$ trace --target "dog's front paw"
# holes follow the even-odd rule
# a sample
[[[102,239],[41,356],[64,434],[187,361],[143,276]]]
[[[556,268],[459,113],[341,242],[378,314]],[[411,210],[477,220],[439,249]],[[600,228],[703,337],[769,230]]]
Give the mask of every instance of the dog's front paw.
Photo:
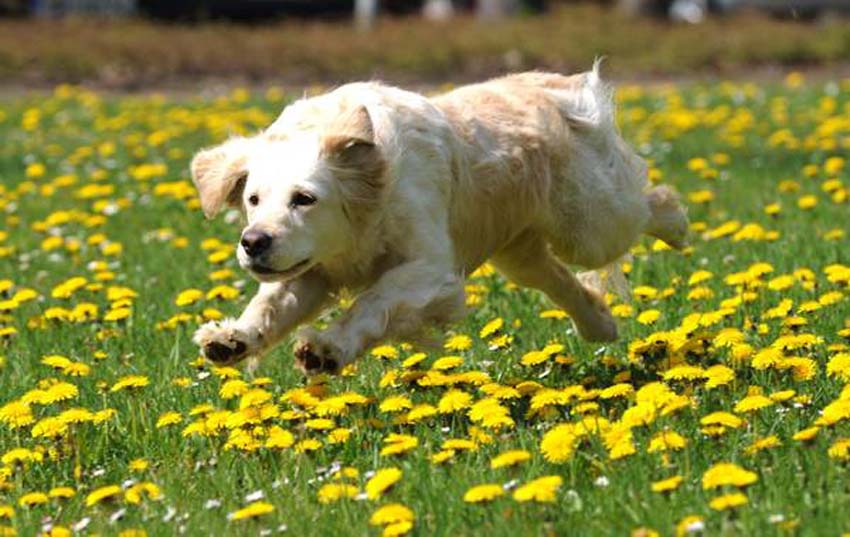
[[[237,362],[248,356],[255,349],[251,337],[236,326],[236,321],[232,319],[209,322],[198,328],[192,340],[200,347],[204,357],[219,365],[225,365]]]
[[[295,366],[309,376],[324,373],[337,374],[341,367],[341,352],[334,344],[326,340],[317,332],[308,330],[303,332],[293,348],[293,352],[295,359]]]

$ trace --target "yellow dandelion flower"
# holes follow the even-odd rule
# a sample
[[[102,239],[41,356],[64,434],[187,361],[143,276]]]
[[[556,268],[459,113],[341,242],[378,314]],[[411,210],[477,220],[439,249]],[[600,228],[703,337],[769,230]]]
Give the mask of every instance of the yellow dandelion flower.
[[[445,356],[447,357],[442,357],[436,360],[431,366],[432,369],[442,371],[451,369],[455,368],[459,366],[464,362],[463,358],[456,356]]]
[[[762,395],[750,395],[738,401],[733,410],[738,413],[748,413],[755,412],[759,410],[773,405],[774,401],[767,397]]]
[[[429,457],[432,464],[442,464],[454,458],[457,452],[453,450],[442,450],[438,452],[433,454]]]
[[[179,412],[170,411],[162,414],[158,419],[155,425],[157,429],[181,423],[183,418]]]
[[[353,485],[342,483],[330,483],[321,487],[318,493],[318,502],[325,504],[333,503],[342,499],[353,498],[359,494],[359,491],[357,487]]]
[[[380,453],[381,456],[386,456],[402,454],[407,452],[417,447],[419,443],[419,439],[414,436],[392,433],[383,439],[385,445],[382,449]]]
[[[514,500],[521,502],[534,501],[539,502],[550,503],[556,501],[556,494],[563,482],[562,477],[555,475],[537,478],[519,487],[514,491],[513,496]]]
[[[796,441],[805,442],[813,440],[817,435],[821,427],[814,426],[802,430],[798,432],[793,435],[792,439]]]
[[[175,304],[180,307],[187,306],[193,304],[204,297],[204,293],[198,289],[192,288],[180,292],[175,300]]]
[[[382,345],[377,347],[376,347],[371,350],[371,355],[377,358],[387,359],[390,360],[399,358],[399,353],[398,349],[390,345]]]
[[[227,514],[227,520],[236,521],[255,518],[271,513],[275,510],[274,506],[268,502],[258,501],[250,504],[243,508]]]
[[[321,448],[322,444],[318,439],[309,438],[298,442],[294,447],[295,453],[303,453],[315,451]]]
[[[653,309],[643,311],[637,316],[636,320],[641,324],[645,325],[649,325],[653,324],[660,318],[661,314],[660,310],[654,309]]]
[[[128,487],[125,493],[125,498],[126,502],[132,505],[139,505],[145,497],[151,500],[157,500],[162,499],[163,495],[160,488],[156,484],[149,482],[141,482]]]
[[[403,474],[401,470],[392,466],[391,468],[381,469],[376,472],[375,475],[366,482],[365,489],[368,498],[373,500],[378,498],[384,494],[391,487],[401,480]]]
[[[496,317],[484,325],[479,332],[479,338],[486,339],[493,335],[502,329],[504,325],[504,320],[500,317]]]
[[[293,446],[295,442],[294,436],[291,432],[286,430],[279,426],[275,425],[269,428],[268,435],[264,444],[267,449],[285,449]]]
[[[648,453],[671,450],[682,450],[687,444],[687,439],[681,435],[673,431],[662,431],[653,436],[647,449]]]
[[[63,499],[68,499],[73,497],[76,493],[75,489],[71,487],[63,486],[65,487],[56,487],[52,489],[47,493],[50,498]]]
[[[683,476],[677,475],[662,480],[656,481],[651,484],[651,491],[659,493],[670,492],[677,489],[683,481]]]
[[[701,424],[705,426],[712,425],[720,425],[725,427],[736,428],[741,427],[744,423],[742,419],[728,412],[718,411],[719,412],[714,412],[703,417],[700,421]]]
[[[469,336],[461,334],[451,336],[445,343],[444,347],[446,350],[458,352],[470,349],[472,346],[472,340]]]
[[[742,506],[748,503],[748,498],[743,494],[739,492],[727,494],[713,498],[709,503],[710,508],[720,511],[731,509]]]
[[[397,503],[392,503],[380,507],[370,517],[369,522],[371,525],[382,526],[404,522],[413,522],[415,518],[413,511],[401,504]]]
[[[40,492],[33,492],[22,495],[18,500],[18,505],[22,507],[31,507],[44,504],[48,502],[49,498],[47,494]]]
[[[137,458],[130,461],[128,465],[129,470],[133,472],[143,472],[149,468],[150,464],[148,460],[141,458]]]
[[[473,487],[467,490],[463,497],[464,502],[471,503],[480,503],[492,501],[496,498],[504,495],[504,491],[502,486],[497,484],[481,484]]]
[[[724,486],[744,487],[754,483],[758,480],[757,474],[747,470],[733,463],[720,462],[714,465],[705,472],[702,477],[702,485],[704,490],[712,489]]]
[[[576,434],[575,427],[571,424],[562,424],[556,426],[545,434],[541,440],[540,449],[547,461],[554,463],[560,463],[565,462],[571,459],[579,442],[580,437]]]
[[[379,411],[386,413],[392,413],[407,410],[413,407],[413,404],[407,396],[391,396],[383,400],[379,406]]]
[[[850,438],[840,438],[832,444],[828,450],[828,457],[844,461],[850,460]]]
[[[85,500],[86,507],[91,507],[104,501],[112,499],[121,494],[122,490],[120,486],[116,485],[109,485],[97,489],[88,494]]]
[[[140,375],[129,375],[120,378],[110,389],[110,392],[117,392],[126,389],[142,388],[148,385],[149,381],[148,377]]]
[[[756,440],[748,446],[744,448],[744,453],[748,455],[753,455],[763,450],[775,447],[780,446],[781,442],[775,434],[767,437],[761,438]]]
[[[495,469],[506,467],[513,466],[531,459],[531,455],[528,451],[522,450],[512,450],[500,454],[492,458],[490,462],[490,468]]]

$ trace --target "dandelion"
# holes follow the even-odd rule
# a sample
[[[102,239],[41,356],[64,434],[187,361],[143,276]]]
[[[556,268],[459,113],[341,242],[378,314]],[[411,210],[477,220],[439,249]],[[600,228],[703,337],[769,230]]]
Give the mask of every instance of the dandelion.
[[[32,507],[48,503],[49,499],[48,495],[44,493],[40,492],[33,492],[22,495],[18,500],[18,505],[22,507]]]
[[[250,504],[243,508],[227,514],[227,520],[236,521],[256,518],[273,512],[275,509],[273,505],[267,502],[257,501]]]
[[[318,493],[318,501],[324,504],[333,503],[342,499],[353,498],[359,494],[359,490],[353,485],[342,483],[331,483],[322,486]]]
[[[402,475],[402,471],[397,468],[385,468],[377,471],[373,477],[366,482],[365,491],[369,499],[373,500],[378,498],[401,479]]]
[[[150,464],[146,459],[140,458],[135,459],[131,460],[128,466],[129,470],[135,472],[143,472],[149,468]]]
[[[419,440],[414,436],[398,434],[393,433],[384,438],[384,442],[385,446],[381,449],[380,456],[386,456],[397,455],[405,453],[413,449],[418,446]]]
[[[576,433],[574,427],[570,424],[562,424],[556,426],[545,434],[541,442],[540,449],[547,461],[554,463],[560,463],[565,462],[571,459],[579,442],[579,437]]]
[[[412,510],[402,504],[396,503],[392,503],[380,507],[372,514],[369,520],[371,525],[382,526],[404,522],[413,522],[415,518]]]
[[[183,418],[179,412],[170,411],[162,414],[158,419],[155,426],[158,429],[181,423]]]
[[[127,389],[141,388],[146,386],[150,383],[148,377],[139,375],[129,375],[121,378],[110,388],[110,392],[116,392]]]
[[[702,483],[703,489],[707,490],[725,486],[744,487],[754,483],[758,480],[758,475],[732,463],[724,463],[716,463],[704,473],[702,477]]]
[[[473,487],[467,490],[463,497],[463,501],[469,503],[481,503],[491,501],[505,494],[502,486],[497,484],[481,484]]]
[[[531,454],[524,450],[511,450],[492,458],[490,462],[490,466],[492,469],[496,469],[505,467],[514,466],[522,462],[530,460]]]
[[[380,412],[389,413],[397,412],[409,409],[413,407],[413,404],[407,396],[391,396],[382,401],[379,406]]]
[[[514,500],[521,502],[533,501],[545,503],[550,503],[556,501],[556,494],[563,482],[560,476],[554,475],[541,477],[531,481],[526,484],[519,487],[514,491],[513,496]]]
[[[179,293],[175,300],[175,304],[180,307],[187,306],[193,304],[199,300],[204,297],[204,293],[200,290],[195,288],[185,290]]]
[[[503,328],[504,324],[504,320],[500,317],[496,317],[483,326],[479,332],[479,337],[483,339],[487,339],[498,332]]]
[[[459,334],[450,337],[444,345],[444,348],[449,351],[462,351],[470,349],[472,346],[472,340],[468,335]]]
[[[675,450],[682,450],[687,444],[687,439],[681,435],[673,431],[662,431],[654,436],[650,441],[650,442],[647,452],[651,453],[660,451]]]
[[[737,492],[719,496],[712,499],[709,503],[710,508],[720,511],[736,508],[748,504],[748,499],[744,494]]]
[[[754,455],[763,450],[772,448],[782,445],[779,439],[775,434],[767,437],[761,438],[756,440],[748,446],[744,448],[744,453],[748,455]]]
[[[463,358],[456,356],[448,356],[437,359],[432,365],[431,368],[435,370],[443,371],[455,368],[459,366],[463,363]]]
[[[371,351],[371,355],[375,357],[390,360],[399,358],[399,351],[395,347],[388,345],[384,345],[373,348]]]
[[[122,493],[121,487],[117,485],[109,485],[96,489],[87,495],[85,501],[86,506],[90,507],[114,498]]]
[[[740,400],[734,407],[734,411],[738,413],[751,413],[773,405],[774,401],[762,395],[750,395]]]
[[[677,489],[681,484],[683,480],[683,476],[677,475],[662,480],[653,482],[651,485],[651,491],[659,493],[670,492]]]

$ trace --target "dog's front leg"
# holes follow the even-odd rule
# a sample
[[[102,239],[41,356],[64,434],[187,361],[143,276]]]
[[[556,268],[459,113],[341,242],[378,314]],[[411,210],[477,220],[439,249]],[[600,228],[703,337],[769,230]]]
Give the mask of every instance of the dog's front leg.
[[[368,347],[386,338],[399,338],[414,335],[426,324],[437,324],[456,319],[462,312],[465,305],[463,279],[448,266],[435,265],[422,260],[415,260],[400,265],[384,273],[376,283],[359,296],[352,307],[322,332],[309,329],[302,331],[294,351],[298,365],[308,373],[323,371],[333,372],[356,359]]]
[[[285,282],[262,283],[257,292],[239,318],[205,323],[195,333],[193,339],[200,347],[205,357],[219,364],[230,364],[251,356],[260,356],[298,326],[316,316],[330,300],[331,288],[327,282],[320,274],[309,272],[293,280]]]

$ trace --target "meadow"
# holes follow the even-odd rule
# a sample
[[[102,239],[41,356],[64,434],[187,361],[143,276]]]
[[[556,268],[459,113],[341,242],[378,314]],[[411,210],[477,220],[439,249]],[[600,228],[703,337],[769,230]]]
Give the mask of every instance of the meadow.
[[[538,293],[517,288],[485,266],[470,277],[467,288],[469,316],[443,333],[441,349],[382,344],[338,376],[306,379],[294,369],[289,344],[283,344],[253,368],[214,367],[201,359],[190,335],[201,322],[238,313],[256,286],[235,264],[238,213],[204,222],[188,173],[188,161],[197,148],[267,126],[291,97],[279,89],[236,89],[222,97],[110,96],[62,85],[50,93],[5,98],[0,109],[0,208],[0,534],[237,535],[839,535],[850,532],[850,423],[850,263],[848,259],[850,112],[850,80],[809,81],[794,72],[775,84],[724,83],[618,88],[619,120],[625,135],[650,162],[650,180],[676,185],[690,209],[692,246],[680,254],[648,239],[636,246],[624,266],[633,289],[631,299],[609,295],[622,335],[617,343],[601,347],[578,340],[567,317]]]

